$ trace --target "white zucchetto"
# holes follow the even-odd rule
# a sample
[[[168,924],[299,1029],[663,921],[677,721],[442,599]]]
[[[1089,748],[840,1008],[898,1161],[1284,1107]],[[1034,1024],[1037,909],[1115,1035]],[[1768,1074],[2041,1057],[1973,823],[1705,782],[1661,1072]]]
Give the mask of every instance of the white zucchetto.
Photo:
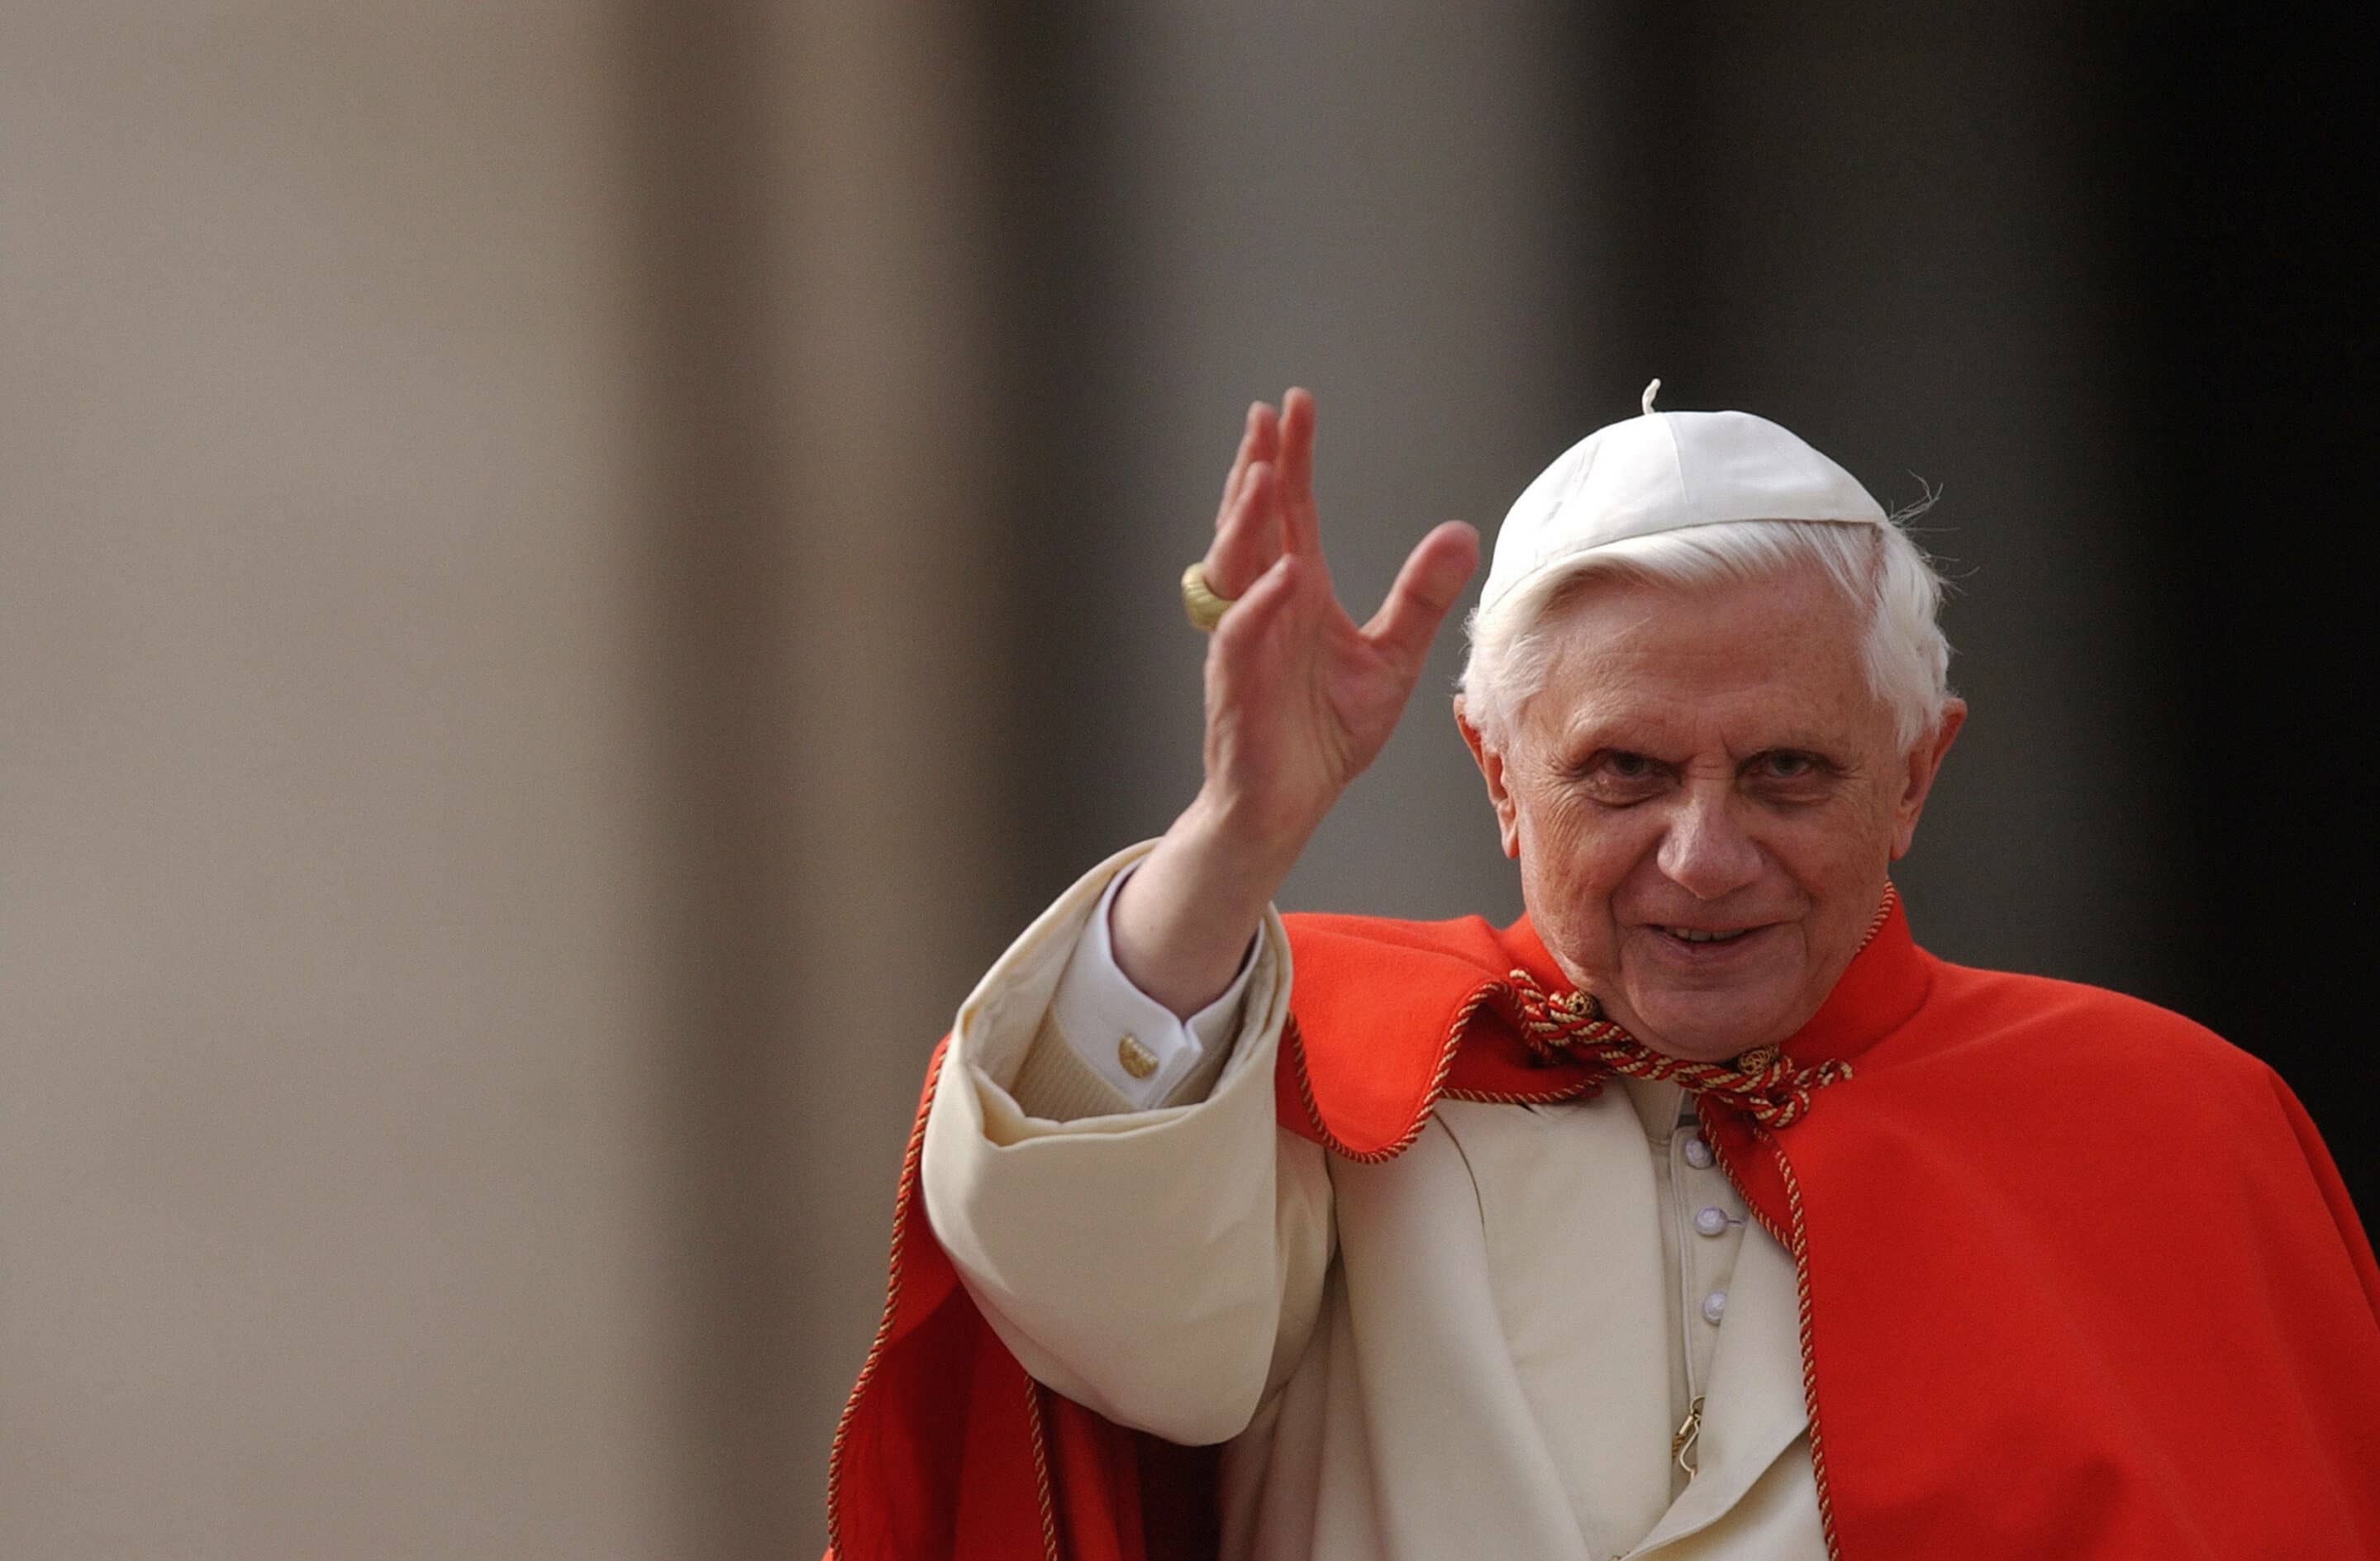
[[[1529,484],[1511,508],[1499,532],[1481,605],[1486,610],[1532,575],[1573,555],[1621,539],[1729,521],[1791,520],[1888,525],[1887,513],[1851,474],[1785,428],[1744,412],[1656,412],[1651,407],[1658,379],[1644,393],[1645,415],[1600,429],[1572,447]]]

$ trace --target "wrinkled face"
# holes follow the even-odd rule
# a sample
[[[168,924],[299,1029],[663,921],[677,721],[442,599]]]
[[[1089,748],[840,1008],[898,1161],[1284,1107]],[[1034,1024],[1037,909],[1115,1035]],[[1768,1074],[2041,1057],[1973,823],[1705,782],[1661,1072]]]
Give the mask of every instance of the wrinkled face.
[[[1954,704],[1938,732],[1900,753],[1889,712],[1865,687],[1858,612],[1815,565],[1740,585],[1683,588],[1619,580],[1592,581],[1555,611],[1560,649],[1545,689],[1522,709],[1504,753],[1487,748],[1467,725],[1536,927],[1571,980],[1599,997],[1609,1016],[1656,1049],[1688,1059],[1717,1060],[1791,1035],[1818,1008],[1863,941],[1885,889],[1888,864],[1907,852],[1928,786],[1964,712]]]

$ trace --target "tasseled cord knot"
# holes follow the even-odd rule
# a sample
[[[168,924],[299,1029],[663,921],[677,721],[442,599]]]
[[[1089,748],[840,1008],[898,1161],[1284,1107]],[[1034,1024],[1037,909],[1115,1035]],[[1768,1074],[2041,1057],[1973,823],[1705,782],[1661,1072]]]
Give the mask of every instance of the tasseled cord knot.
[[[1545,1064],[1584,1063],[1604,1071],[1647,1080],[1675,1080],[1693,1095],[1711,1096],[1742,1111],[1767,1128],[1780,1129],[1799,1119],[1810,1107],[1815,1090],[1852,1076],[1849,1063],[1831,1059],[1807,1068],[1792,1064],[1774,1045],[1753,1047],[1729,1064],[1682,1060],[1654,1051],[1602,1015],[1598,1001],[1588,992],[1548,993],[1525,971],[1515,969],[1508,976],[1517,998],[1521,1033],[1534,1059]]]

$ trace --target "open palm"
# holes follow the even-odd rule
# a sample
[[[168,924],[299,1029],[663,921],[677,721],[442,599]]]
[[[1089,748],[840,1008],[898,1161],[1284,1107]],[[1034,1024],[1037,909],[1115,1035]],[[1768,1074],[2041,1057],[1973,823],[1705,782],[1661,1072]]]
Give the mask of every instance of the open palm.
[[[1206,778],[1210,798],[1243,828],[1269,841],[1302,845],[1347,785],[1385,745],[1419,677],[1433,636],[1475,565],[1479,542],[1471,527],[1453,521],[1438,526],[1413,550],[1381,608],[1360,627],[1338,602],[1323,552],[1311,486],[1316,410],[1310,394],[1293,389],[1278,416],[1262,404],[1253,408],[1227,484],[1205,571],[1217,594],[1238,599],[1217,630],[1207,663]]]
[[[1330,806],[1384,745],[1418,679],[1431,639],[1476,563],[1479,540],[1467,525],[1442,524],[1414,548],[1381,609],[1359,627],[1338,604],[1321,550],[1311,484],[1315,416],[1312,396],[1293,389],[1278,415],[1264,404],[1251,409],[1203,567],[1210,588],[1233,601],[1216,631],[1206,663],[1205,777],[1198,795],[1124,884],[1111,913],[1111,949],[1121,969],[1141,990],[1182,1017],[1196,1013],[1227,988],[1269,902]]]

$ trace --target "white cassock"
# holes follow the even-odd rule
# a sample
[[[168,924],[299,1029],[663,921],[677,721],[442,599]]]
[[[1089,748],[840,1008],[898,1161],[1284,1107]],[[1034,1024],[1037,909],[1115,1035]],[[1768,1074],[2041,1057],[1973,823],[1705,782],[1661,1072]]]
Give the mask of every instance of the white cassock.
[[[1186,1025],[1129,985],[1107,949],[1105,905],[1141,846],[1104,863],[1068,891],[1002,956],[963,1007],[924,1138],[924,1196],[934,1230],[990,1325],[1034,1378],[1113,1420],[1184,1444],[1220,1443],[1225,1561],[1445,1561],[1445,1557],[1795,1561],[1826,1555],[1806,1436],[1794,1265],[1746,1211],[1702,1141],[1680,1086],[1627,1080],[1585,1102],[1533,1107],[1448,1101],[1408,1151],[1378,1165],[1344,1160],[1276,1125],[1272,1073],[1288,1003],[1290,951],[1282,924],[1270,914],[1234,989]],[[1672,1446],[1700,1400],[1698,1429],[1682,1461]]]

